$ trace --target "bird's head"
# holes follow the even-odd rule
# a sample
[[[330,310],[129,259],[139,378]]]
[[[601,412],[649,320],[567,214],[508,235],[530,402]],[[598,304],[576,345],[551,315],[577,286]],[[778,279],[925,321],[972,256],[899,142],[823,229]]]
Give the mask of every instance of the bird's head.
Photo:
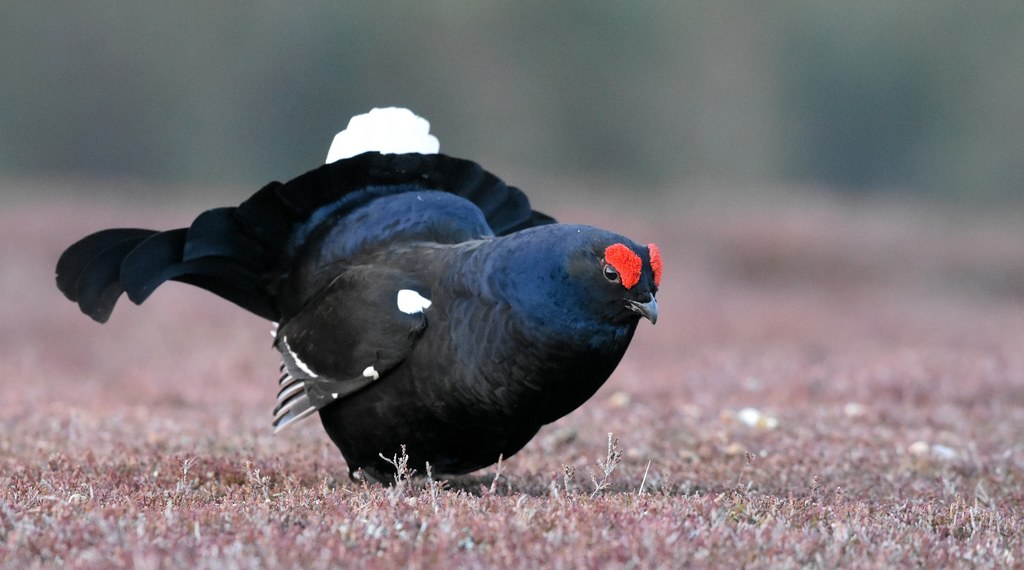
[[[659,249],[652,243],[642,247],[634,243],[616,242],[606,246],[601,256],[601,273],[606,283],[603,287],[609,291],[612,299],[620,295],[624,305],[615,316],[615,320],[628,319],[631,313],[647,318],[654,324],[658,321],[658,309],[656,294],[661,280],[662,264]],[[616,306],[613,300],[610,305]]]
[[[588,226],[552,225],[523,230],[507,245],[513,250],[504,268],[506,283],[515,283],[516,297],[543,319],[558,323],[576,322],[581,326],[605,324],[632,328],[642,316],[655,323],[658,317],[657,292],[660,285],[663,261],[655,244],[641,245],[623,236]]]

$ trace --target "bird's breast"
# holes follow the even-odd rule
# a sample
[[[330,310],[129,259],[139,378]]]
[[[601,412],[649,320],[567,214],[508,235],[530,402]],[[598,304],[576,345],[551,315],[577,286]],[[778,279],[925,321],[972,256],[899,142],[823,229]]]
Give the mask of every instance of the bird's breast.
[[[484,418],[538,425],[549,423],[570,412],[587,400],[610,376],[625,352],[635,327],[624,327],[610,331],[591,331],[581,328],[570,334],[554,333],[519,314],[510,305],[469,303],[477,306],[472,310],[457,305],[445,316],[427,314],[428,328],[412,366],[414,375],[422,377],[427,400],[437,402],[437,410],[470,410]],[[444,378],[442,382],[427,382],[426,378]]]

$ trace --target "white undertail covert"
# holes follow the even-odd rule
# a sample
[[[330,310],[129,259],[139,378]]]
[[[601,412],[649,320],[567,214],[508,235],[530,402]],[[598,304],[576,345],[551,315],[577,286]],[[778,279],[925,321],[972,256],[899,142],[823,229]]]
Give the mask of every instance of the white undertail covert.
[[[408,109],[396,107],[373,108],[369,113],[358,115],[351,118],[346,129],[338,133],[334,138],[325,161],[330,163],[371,151],[387,154],[416,153],[425,154],[435,154],[439,152],[439,140],[429,133],[430,125],[426,119],[418,116]]]

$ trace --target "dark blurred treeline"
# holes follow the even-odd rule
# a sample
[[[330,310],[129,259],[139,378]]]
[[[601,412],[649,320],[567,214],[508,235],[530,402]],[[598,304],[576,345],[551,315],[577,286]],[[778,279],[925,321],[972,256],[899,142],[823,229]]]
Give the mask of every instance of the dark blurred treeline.
[[[821,185],[845,191],[906,192],[972,201],[1024,197],[1024,2],[907,1],[523,2],[502,1],[370,2],[137,2],[86,0],[78,2],[0,1],[0,177],[115,176],[191,183],[250,184],[293,176],[321,161],[333,134],[354,114],[383,105],[405,105],[430,119],[444,152],[546,175],[588,177],[635,189],[653,189],[687,181]]]

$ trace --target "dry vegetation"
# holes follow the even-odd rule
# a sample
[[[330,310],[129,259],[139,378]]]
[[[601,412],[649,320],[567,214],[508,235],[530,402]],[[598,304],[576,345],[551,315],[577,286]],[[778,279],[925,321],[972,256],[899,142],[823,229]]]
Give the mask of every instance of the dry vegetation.
[[[459,567],[656,567],[703,566],[1010,567],[1024,565],[1024,224],[1010,216],[942,216],[905,205],[850,206],[820,199],[791,206],[662,208],[654,227],[595,211],[580,211],[576,218],[658,242],[667,261],[660,322],[642,329],[612,381],[585,407],[542,431],[519,455],[470,477],[417,477],[388,488],[350,483],[340,456],[314,421],[274,437],[269,430],[276,366],[266,323],[185,286],[166,287],[144,307],[120,306],[107,326],[94,325],[61,297],[52,284],[52,265],[63,247],[88,231],[119,224],[167,226],[187,222],[193,210],[127,204],[13,204],[0,213],[0,360],[4,375],[0,430],[0,565],[7,567]]]

